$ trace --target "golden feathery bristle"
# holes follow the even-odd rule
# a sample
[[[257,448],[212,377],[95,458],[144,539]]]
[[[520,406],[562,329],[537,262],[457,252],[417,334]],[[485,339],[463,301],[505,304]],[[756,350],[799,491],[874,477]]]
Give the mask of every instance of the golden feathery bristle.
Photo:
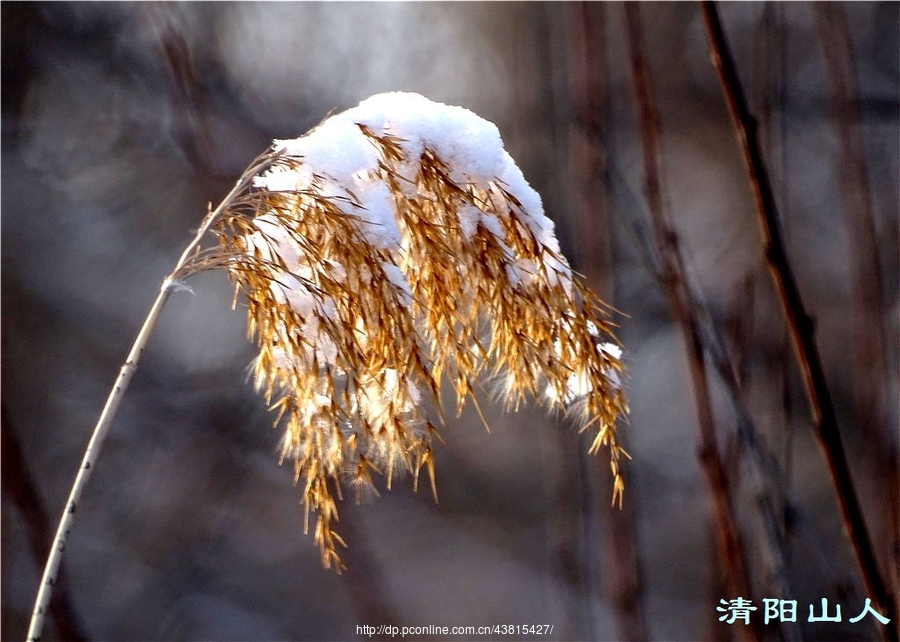
[[[285,427],[281,457],[293,461],[307,512],[316,516],[314,534],[325,566],[341,568],[337,547],[344,544],[335,530],[342,484],[351,487],[357,497],[371,489],[375,473],[390,481],[399,471],[427,472],[434,493],[434,424],[424,409],[427,397],[440,412],[442,382],[450,382],[458,414],[474,393],[476,380],[488,376],[498,379],[506,406],[517,409],[524,399],[544,399],[550,407],[575,415],[583,429],[597,431],[589,451],[609,448],[614,479],[613,502],[621,501],[623,486],[618,460],[624,452],[616,440],[616,421],[628,411],[620,377],[623,367],[606,308],[571,272],[542,213],[528,210],[505,176],[484,176],[481,170],[459,166],[462,156],[433,135],[416,138],[387,119],[381,126],[345,113],[341,135],[354,140],[363,163],[351,174],[316,166],[314,140],[297,139],[312,150],[301,155],[287,145],[274,148],[268,171],[217,221],[218,257],[247,301],[249,334],[260,346],[253,372],[256,384]],[[503,151],[506,167],[514,164]]]

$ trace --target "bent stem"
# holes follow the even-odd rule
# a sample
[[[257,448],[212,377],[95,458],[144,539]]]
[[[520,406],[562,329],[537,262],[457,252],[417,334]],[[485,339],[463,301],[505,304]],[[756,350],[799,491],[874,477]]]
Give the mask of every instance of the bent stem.
[[[178,280],[203,269],[203,262],[191,262],[198,253],[202,240],[221,213],[233,204],[237,198],[251,183],[253,177],[271,163],[272,154],[264,154],[257,159],[242,175],[228,194],[216,208],[208,213],[190,244],[185,249],[169,276],[164,279],[159,292],[120,370],[93,431],[63,511],[45,567],[37,595],[27,637],[28,642],[40,641],[45,618],[60,564],[73,524],[79,501],[90,477],[123,398],[169,294],[178,288]]]

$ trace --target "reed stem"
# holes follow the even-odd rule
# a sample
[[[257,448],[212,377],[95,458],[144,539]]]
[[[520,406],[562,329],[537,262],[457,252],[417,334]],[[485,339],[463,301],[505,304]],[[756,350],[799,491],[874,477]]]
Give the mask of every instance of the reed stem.
[[[217,218],[249,185],[256,173],[269,163],[268,157],[264,155],[247,170],[220,204],[208,213],[190,244],[186,247],[171,274],[164,279],[159,292],[121,368],[92,433],[63,511],[45,567],[36,598],[27,638],[27,642],[36,642],[40,640],[47,611],[63,554],[73,525],[80,498],[91,476],[103,445],[108,435],[115,417],[166,301],[172,291],[178,289],[178,279],[191,273],[191,260],[205,236]]]

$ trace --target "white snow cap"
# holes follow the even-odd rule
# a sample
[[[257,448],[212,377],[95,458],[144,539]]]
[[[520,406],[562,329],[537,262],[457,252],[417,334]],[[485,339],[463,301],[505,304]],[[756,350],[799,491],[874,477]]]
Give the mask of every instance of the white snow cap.
[[[269,171],[256,179],[255,186],[276,191],[306,190],[314,187],[321,195],[354,199],[358,205],[348,203],[344,209],[370,223],[364,230],[370,243],[384,249],[394,249],[400,237],[394,217],[394,205],[391,193],[371,177],[378,170],[379,150],[360,128],[360,124],[379,137],[388,135],[397,140],[405,153],[406,161],[400,171],[401,175],[414,178],[418,162],[424,150],[429,149],[448,165],[451,179],[460,184],[473,184],[487,191],[491,182],[499,182],[521,205],[521,217],[541,243],[555,254],[559,252],[552,221],[545,216],[540,196],[528,183],[512,158],[505,150],[497,126],[465,108],[434,102],[417,93],[391,92],[372,96],[353,108],[333,116],[302,137],[288,140],[275,140],[274,147],[304,161],[297,170],[281,168]],[[476,223],[470,210],[461,213],[464,232],[467,236],[474,231]],[[553,268],[569,277],[568,266],[554,262]]]

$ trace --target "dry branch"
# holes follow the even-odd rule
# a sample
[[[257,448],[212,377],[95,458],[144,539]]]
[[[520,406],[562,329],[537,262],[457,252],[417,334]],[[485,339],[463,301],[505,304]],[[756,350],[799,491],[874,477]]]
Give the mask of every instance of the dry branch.
[[[898,640],[898,632],[894,604],[877,564],[868,530],[852,479],[823,367],[814,338],[814,324],[803,303],[782,239],[777,208],[756,136],[755,122],[749,110],[715,6],[708,0],[701,4],[709,39],[711,59],[719,77],[747,170],[765,243],[765,256],[778,292],[808,396],[817,439],[824,452],[847,533],[854,551],[864,584],[882,613],[893,621],[884,630],[888,639]]]
[[[659,259],[661,273],[670,305],[684,342],[698,424],[698,454],[712,504],[717,548],[727,590],[734,596],[749,595],[749,583],[727,474],[720,455],[699,326],[690,304],[683,261],[677,245],[677,236],[662,195],[660,136],[659,117],[650,72],[643,51],[643,33],[639,4],[625,4],[625,11],[631,67],[643,147],[645,188]]]

